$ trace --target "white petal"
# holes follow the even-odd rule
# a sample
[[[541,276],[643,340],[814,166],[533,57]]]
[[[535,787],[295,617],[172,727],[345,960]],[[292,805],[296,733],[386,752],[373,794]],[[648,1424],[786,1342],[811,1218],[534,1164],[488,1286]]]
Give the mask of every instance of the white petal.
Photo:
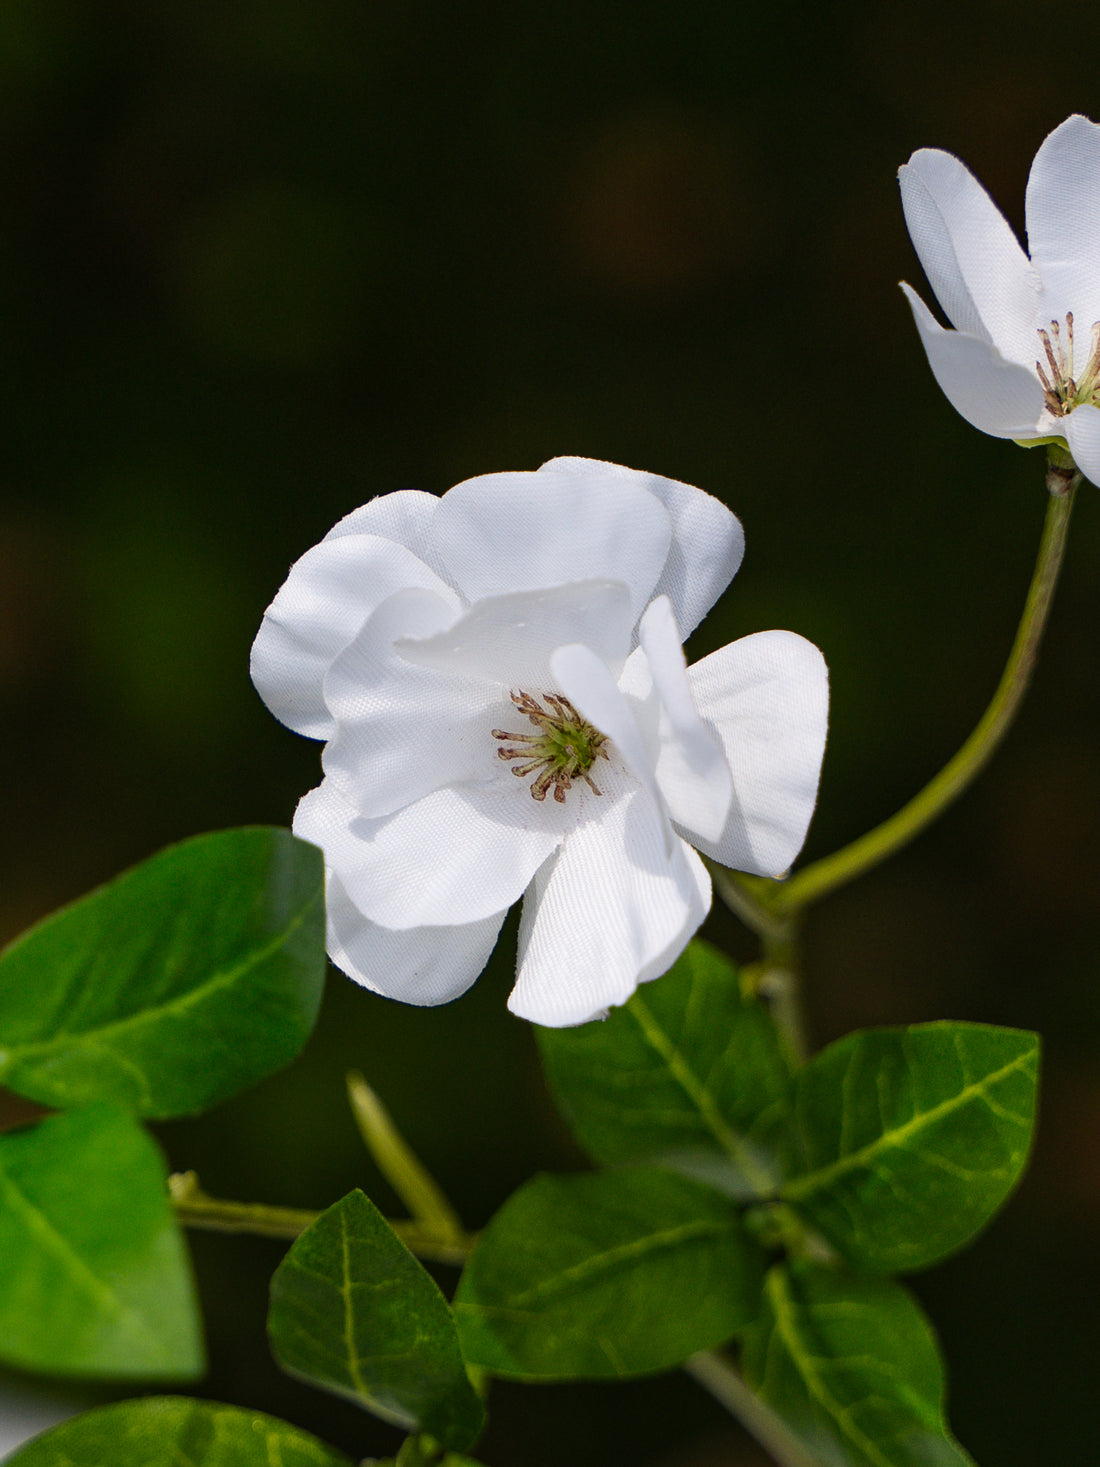
[[[1044,314],[1061,321],[1068,310],[1074,313],[1076,331],[1083,347],[1087,346],[1089,329],[1100,317],[1100,126],[1077,114],[1066,120],[1045,139],[1034,160],[1027,187],[1026,214],[1030,250],[1044,288]]]
[[[995,347],[978,337],[942,328],[917,294],[903,282],[902,287],[910,304],[919,333],[936,381],[955,409],[972,425],[996,437],[1020,439],[1037,436],[1037,426],[1043,410],[1043,392],[1036,372],[1003,359]]]
[[[396,649],[410,664],[469,677],[489,679],[506,688],[523,688],[536,693],[553,688],[549,657],[559,645],[580,641],[593,648],[609,665],[620,671],[629,650],[634,619],[628,588],[618,580],[599,580],[493,596],[480,601],[443,633],[421,639],[402,638]]]
[[[1026,366],[1033,362],[1039,291],[1039,278],[1005,219],[980,184],[959,159],[938,149],[921,149],[899,171],[905,217],[916,250],[932,288],[952,323],[961,331],[993,342],[1004,357]]]
[[[696,854],[677,837],[670,858],[664,850],[664,814],[640,788],[629,798],[614,803],[600,819],[587,820],[568,837],[559,854],[539,870],[525,899],[520,929],[517,979],[508,1007],[519,1016],[554,1028],[582,1023],[627,1000],[638,984],[665,972],[701,923],[710,905],[710,880]]]
[[[430,553],[429,540],[430,525],[440,502],[438,496],[415,490],[401,490],[378,496],[344,516],[326,535],[325,539],[340,538],[350,534],[368,534],[395,541],[410,550],[422,560],[427,561]]]
[[[461,926],[435,926],[396,931],[371,923],[353,904],[337,875],[330,873],[326,889],[328,953],[333,963],[355,981],[374,992],[412,1005],[427,1006],[447,1003],[463,994],[483,971],[495,945],[506,912]]]
[[[801,848],[814,807],[827,727],[828,680],[824,657],[810,642],[788,631],[767,631],[739,640],[696,663],[687,670],[697,709],[721,737],[733,778],[733,800],[724,831],[714,843],[684,831],[695,846],[728,867],[763,875],[782,876]]]
[[[349,535],[323,541],[308,551],[292,567],[287,578],[268,609],[251,651],[251,672],[254,683],[271,712],[292,730],[311,738],[328,739],[335,725],[323,698],[323,679],[334,658],[351,642],[373,610],[398,589],[413,586],[431,590],[453,602],[455,594],[413,553],[394,541],[370,535]]]
[[[607,667],[590,648],[579,644],[558,648],[551,657],[551,666],[557,685],[587,721],[610,739],[630,772],[648,793],[656,808],[663,811],[663,802],[657,782],[654,767],[630,708]],[[664,815],[666,855],[671,851],[675,839]]]
[[[335,659],[326,676],[323,691],[337,729],[321,755],[326,777],[358,814],[374,818],[388,815],[449,783],[491,780],[500,767],[490,730],[501,721],[499,688],[484,681],[411,665],[394,649],[395,638],[407,635],[427,636],[455,622],[456,608],[432,592],[409,589],[395,593],[376,610],[350,645]]]
[[[1100,409],[1089,405],[1076,407],[1065,419],[1058,420],[1058,424],[1065,435],[1074,461],[1083,475],[1095,485],[1100,486]]]
[[[709,840],[717,840],[724,829],[732,797],[732,779],[720,739],[700,719],[693,701],[684,657],[668,598],[662,597],[650,604],[639,625],[639,638],[663,706],[660,727],[661,746],[656,768],[657,780],[673,821]]]
[[[452,581],[470,602],[505,592],[555,586],[585,580],[620,580],[629,586],[634,620],[641,614],[664,567],[673,534],[667,510],[652,494],[611,474],[595,472],[587,476],[544,470],[487,475],[456,485],[442,499],[431,530],[436,555]]]
[[[720,500],[695,487],[657,475],[588,459],[563,457],[551,460],[538,471],[553,470],[590,478],[595,471],[616,476],[641,487],[658,498],[668,512],[672,523],[672,540],[663,571],[651,596],[668,595],[681,636],[685,641],[736,574],[744,555],[744,534],[740,522]]]
[[[358,816],[327,780],[300,801],[292,824],[295,833],[321,847],[356,907],[371,920],[389,929],[457,925],[488,918],[509,907],[523,892],[536,870],[561,841],[553,810],[545,813],[523,786],[443,788],[380,820]]]

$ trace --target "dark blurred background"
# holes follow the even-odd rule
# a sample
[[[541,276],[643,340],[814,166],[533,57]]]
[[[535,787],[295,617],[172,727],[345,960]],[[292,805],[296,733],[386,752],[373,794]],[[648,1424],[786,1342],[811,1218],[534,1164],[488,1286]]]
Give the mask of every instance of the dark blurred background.
[[[296,799],[318,780],[318,751],[268,716],[247,680],[248,645],[289,564],[354,505],[401,486],[440,492],[466,477],[579,453],[665,473],[717,493],[744,519],[745,568],[689,648],[693,657],[759,628],[791,627],[820,644],[833,671],[833,725],[808,857],[824,854],[894,811],[955,751],[995,686],[1022,604],[1045,507],[1042,457],[978,435],[951,411],[933,383],[896,281],[924,284],[902,223],[894,172],[916,146],[945,146],[969,162],[1019,229],[1028,165],[1043,136],[1073,110],[1100,118],[1100,22],[1094,8],[1040,12],[1020,0],[773,7],[696,3],[356,4],[349,0],[6,0],[0,11],[0,701],[5,757],[0,938],[174,839],[234,823],[289,823]],[[955,1430],[983,1465],[1085,1460],[1095,1439],[1100,1123],[1100,499],[1083,488],[1045,652],[1023,715],[982,782],[912,848],[815,911],[807,933],[809,1002],[819,1043],[857,1026],[956,1017],[1038,1028],[1047,1040],[1042,1125],[1030,1176],[1007,1210],[974,1249],[914,1281],[946,1344]],[[318,1031],[295,1066],[204,1119],[159,1128],[173,1166],[196,1167],[212,1193],[319,1208],[360,1184],[386,1209],[397,1205],[361,1151],[343,1101],[344,1069],[363,1069],[474,1228],[533,1170],[580,1164],[543,1091],[530,1028],[507,1015],[508,950],[454,1007],[420,1012],[372,997],[333,973]],[[481,1455],[491,1466],[760,1464],[765,1460],[690,1381],[673,1378],[609,1388],[498,1389]],[[195,1235],[212,1360],[209,1395],[282,1414],[359,1456],[392,1452],[396,1436],[370,1418],[281,1377],[266,1358],[262,1309],[279,1245]],[[755,947],[733,919],[716,914],[706,932],[745,958]]]

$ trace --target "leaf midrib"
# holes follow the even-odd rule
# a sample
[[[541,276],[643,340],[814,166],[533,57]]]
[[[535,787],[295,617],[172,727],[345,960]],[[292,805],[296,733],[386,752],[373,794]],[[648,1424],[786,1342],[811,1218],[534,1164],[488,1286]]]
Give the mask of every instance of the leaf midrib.
[[[1034,1062],[1036,1050],[1030,1049],[1002,1067],[965,1086],[954,1095],[896,1127],[892,1128],[857,1150],[840,1157],[827,1165],[788,1180],[780,1187],[780,1196],[787,1201],[798,1201],[828,1185],[847,1173],[868,1165],[882,1152],[898,1149],[911,1139],[998,1084],[1014,1072]]]

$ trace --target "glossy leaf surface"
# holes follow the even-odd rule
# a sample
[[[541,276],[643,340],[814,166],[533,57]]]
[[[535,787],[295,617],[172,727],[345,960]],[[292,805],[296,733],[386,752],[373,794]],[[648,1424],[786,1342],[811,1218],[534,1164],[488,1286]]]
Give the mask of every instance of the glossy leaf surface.
[[[409,1431],[425,1431],[458,1452],[472,1444],[482,1426],[483,1408],[467,1377],[453,1314],[437,1285],[364,1194],[356,1190],[328,1209],[293,1245],[273,1277],[268,1325],[273,1353],[283,1369],[347,1398]]]
[[[510,1198],[486,1228],[461,1279],[454,1307],[467,1360],[498,1375],[533,1379],[615,1378],[672,1368],[696,1351],[713,1347],[736,1332],[757,1311],[763,1258],[756,1243],[741,1231],[738,1210],[728,1199],[707,1187],[654,1167],[602,1173],[535,1177]]]
[[[308,1434],[261,1412],[181,1397],[154,1397],[109,1404],[68,1420],[23,1447],[8,1462],[8,1467],[352,1467],[351,1460]]]
[[[648,1161],[694,1176],[739,1198],[765,1195],[775,1184],[773,1132],[784,1116],[790,1075],[772,1021],[760,1001],[743,997],[739,972],[726,957],[702,941],[693,942],[667,975],[641,986],[626,1004],[613,1010],[605,1021],[571,1028],[537,1030],[538,1040],[553,1095],[578,1139],[594,1158],[608,1164]]]
[[[256,827],[201,836],[169,848],[42,921],[0,954],[0,1083],[32,1099],[59,1109],[99,1099],[117,1099],[146,1116],[162,1118],[201,1111],[282,1067],[298,1052],[315,1023],[325,972],[323,866],[320,852],[281,829]]]
[[[105,1105],[55,1116],[33,1127],[0,1135],[0,1358],[27,1370],[98,1377],[191,1378],[201,1373],[204,1362],[188,1257],[167,1198],[164,1163],[154,1143],[127,1111]]]
[[[849,1262],[874,1271],[889,1272],[924,1267],[962,1246],[991,1218],[1019,1179],[1027,1157],[1034,1122],[1039,1048],[1037,1036],[1022,1031],[959,1023],[938,1023],[850,1034],[815,1056],[797,1076],[789,1176],[780,1192],[826,1236]]]
[[[972,1460],[949,1434],[943,1416],[944,1378],[937,1343],[929,1323],[908,1291],[892,1281],[843,1274],[805,1264],[793,1269],[782,1265],[772,1268],[765,1284],[763,1317],[743,1334],[742,1367],[748,1382],[774,1409],[822,1467],[973,1467]]]

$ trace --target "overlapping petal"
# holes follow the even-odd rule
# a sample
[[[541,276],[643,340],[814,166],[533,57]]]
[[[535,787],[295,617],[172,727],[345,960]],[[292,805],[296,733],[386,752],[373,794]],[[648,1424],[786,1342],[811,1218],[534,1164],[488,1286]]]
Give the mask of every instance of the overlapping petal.
[[[1060,421],[1058,425],[1065,436],[1075,463],[1082,473],[1094,484],[1100,485],[1100,409],[1087,404],[1078,407],[1069,415]]]
[[[299,802],[292,825],[296,835],[321,846],[354,904],[370,921],[392,929],[460,925],[501,913],[520,897],[537,869],[561,842],[561,830],[537,819],[533,801],[520,798],[502,782],[486,786],[452,786],[441,788],[387,817],[373,820],[359,815],[326,780]]]
[[[661,705],[658,732],[660,747],[655,770],[658,784],[672,820],[705,839],[716,840],[725,827],[732,796],[732,778],[720,739],[701,719],[694,705],[685,661],[668,598],[655,599],[644,615],[639,628],[641,647],[647,659]]]
[[[328,739],[335,731],[335,723],[323,698],[323,679],[336,656],[351,642],[374,609],[396,591],[412,586],[430,590],[458,607],[453,591],[407,548],[392,540],[372,535],[350,534],[320,542],[295,563],[264,617],[251,653],[251,673],[254,684],[272,713],[294,731],[311,738]]]
[[[740,522],[722,502],[692,486],[657,475],[585,459],[564,457],[551,460],[538,471],[568,473],[590,483],[595,475],[620,478],[656,497],[669,513],[673,534],[662,573],[651,594],[653,598],[668,595],[682,639],[686,639],[713,605],[739,569],[744,553],[744,534]]]
[[[490,712],[500,706],[500,689],[479,677],[411,665],[393,645],[399,637],[427,637],[456,622],[455,608],[433,592],[409,588],[388,598],[373,614],[350,645],[336,657],[324,680],[325,699],[337,729],[323,751],[322,764],[332,785],[361,816],[383,817],[450,783],[488,780],[498,766],[489,732],[494,722]]]
[[[460,996],[474,983],[486,965],[497,940],[506,912],[469,923],[453,926],[435,926],[401,930],[387,929],[369,921],[352,901],[338,875],[330,869],[326,883],[327,947],[333,963],[352,979],[376,993],[414,1005],[429,1006],[447,1003]]]
[[[902,286],[911,307],[920,337],[938,385],[956,410],[972,425],[992,436],[1017,439],[1039,436],[1038,426],[1043,413],[1043,392],[1034,368],[1028,369],[1004,359],[995,346],[980,337],[942,328],[917,294],[904,282]]]
[[[617,800],[597,819],[587,820],[572,834],[555,858],[540,869],[525,900],[520,929],[517,980],[508,1003],[513,1013],[541,1024],[557,1027],[583,1023],[626,1001],[639,982],[665,971],[698,928],[710,905],[710,880],[697,855],[677,837],[670,858],[664,844],[665,816],[646,790],[638,788],[630,798]]]
[[[962,162],[950,154],[937,149],[921,149],[899,172],[906,221],[921,263],[939,301],[957,329],[992,342],[1006,359],[1026,366],[1034,362],[1039,286],[1038,275],[997,206]]]
[[[685,830],[692,844],[721,863],[743,871],[776,877],[784,874],[803,843],[814,808],[826,730],[828,707],[828,675],[823,656],[810,642],[788,631],[767,631],[739,640],[696,663],[687,671],[697,709],[721,739],[732,776],[734,794],[722,834],[714,842]]]
[[[1061,319],[1072,310],[1084,341],[1087,328],[1100,318],[1100,126],[1077,114],[1067,119],[1046,138],[1035,157],[1029,176],[1026,197],[1026,217],[1030,253],[1043,285],[1042,325],[1048,317]]]
[[[431,527],[432,550],[452,582],[470,602],[507,592],[559,586],[586,580],[620,580],[629,588],[634,621],[641,615],[664,568],[673,536],[670,518],[662,503],[634,483],[602,472],[598,464],[588,478],[547,468],[532,472],[499,473],[469,480],[450,489],[441,501]]]

